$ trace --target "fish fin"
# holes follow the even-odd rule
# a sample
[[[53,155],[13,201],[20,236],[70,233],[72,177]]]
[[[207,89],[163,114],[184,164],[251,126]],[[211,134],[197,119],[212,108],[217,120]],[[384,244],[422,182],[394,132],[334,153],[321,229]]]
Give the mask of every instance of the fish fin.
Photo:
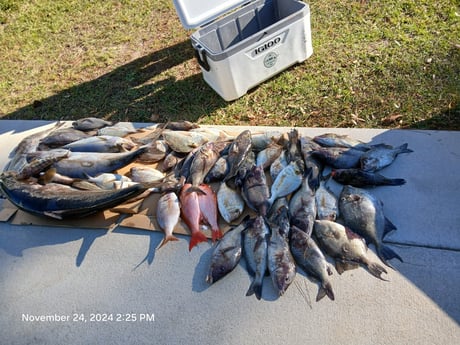
[[[246,296],[250,296],[254,294],[255,294],[257,299],[260,300],[262,295],[262,285],[260,281],[254,280],[251,284],[246,294]]]
[[[340,261],[336,261],[335,264],[336,269],[339,274],[341,274],[346,271],[349,270],[357,269],[359,266],[359,264],[355,263],[346,262]]]
[[[414,152],[413,150],[409,149],[408,148],[408,143],[406,143],[398,147],[399,151],[398,153],[409,153]]]
[[[196,186],[193,186],[189,187],[186,191],[187,194],[191,193],[196,192],[197,194],[206,195],[206,191],[205,193],[203,190]]]
[[[335,297],[333,292],[331,283],[329,282],[324,282],[324,283],[320,285],[318,293],[316,299],[317,302],[327,295],[329,299],[331,299],[333,302],[335,299]]]
[[[193,233],[192,234],[191,239],[189,245],[189,251],[191,251],[193,247],[202,242],[207,242],[207,238],[204,233],[200,232],[202,231],[198,231]]]
[[[387,234],[393,231],[397,230],[397,228],[389,219],[385,217],[385,224],[382,236],[382,239],[386,237]]]
[[[179,240],[176,236],[172,235],[168,235],[166,236],[165,236],[158,247],[158,249],[165,245],[167,242],[172,241],[179,241]]]
[[[370,273],[374,276],[384,281],[389,281],[381,276],[382,273],[387,273],[387,272],[384,267],[375,262],[371,262],[367,264],[367,267]]]
[[[386,261],[395,258],[402,262],[403,262],[402,258],[394,251],[389,247],[384,245],[383,245],[379,248],[378,255],[383,262],[388,266],[392,268],[394,268]]]
[[[387,185],[398,186],[398,185],[402,185],[406,183],[406,180],[402,178],[396,178],[392,179],[389,179],[385,180]]]
[[[212,241],[213,243],[222,238],[223,236],[223,235],[222,231],[218,228],[219,229],[212,229],[211,234],[212,232]]]

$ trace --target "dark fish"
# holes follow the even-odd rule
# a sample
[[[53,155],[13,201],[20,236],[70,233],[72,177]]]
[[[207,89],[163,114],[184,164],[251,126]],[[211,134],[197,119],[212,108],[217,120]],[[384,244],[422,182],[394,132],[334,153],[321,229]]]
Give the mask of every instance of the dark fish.
[[[197,193],[193,192],[188,194],[187,190],[191,187],[191,184],[185,184],[182,188],[179,197],[181,208],[181,217],[191,231],[191,237],[189,245],[189,251],[200,242],[207,242],[207,238],[205,234],[200,230],[200,221],[202,217]]]
[[[279,131],[273,130],[275,131],[265,131],[262,133],[256,133],[252,134],[252,146],[254,151],[258,152],[263,150],[273,143],[278,143],[281,138],[283,134]]]
[[[392,267],[387,261],[394,258],[402,261],[401,257],[390,248],[384,245],[381,240],[387,233],[397,229],[385,216],[383,210],[383,203],[369,192],[362,189],[350,186],[344,186],[339,198],[339,206],[340,212],[346,226],[350,227],[353,231],[365,238],[368,242],[373,244],[379,257],[387,266]]]
[[[79,190],[65,185],[50,183],[45,185],[33,184],[19,181],[12,176],[3,174],[0,178],[0,188],[9,201],[19,208],[27,212],[42,216],[48,216],[53,218],[60,219],[71,217],[82,217],[102,211],[116,206],[126,201],[143,193],[148,187],[140,184],[130,187],[114,191],[100,190],[95,191]]]
[[[201,193],[197,193],[198,195],[199,206],[203,220],[211,227],[212,241],[214,242],[221,238],[223,234],[218,223],[218,213],[217,198],[216,194],[209,185],[201,184],[199,186]],[[190,189],[185,192],[189,193]]]
[[[286,159],[288,164],[294,161],[297,161],[302,159],[300,142],[299,140],[300,136],[297,129],[292,129],[288,134],[288,141],[286,151]]]
[[[398,147],[394,147],[389,145],[384,144],[374,145],[372,149],[364,153],[360,160],[360,165],[362,170],[369,171],[376,171],[381,169],[391,164],[400,153],[410,153],[414,151],[409,149],[407,143]]]
[[[68,157],[57,162],[53,165],[58,173],[69,177],[78,178],[84,178],[87,176],[96,176],[102,173],[112,172],[125,166],[134,161],[136,158],[147,150],[147,146],[144,146],[132,151],[123,153],[93,153],[89,155],[86,153],[72,152]]]
[[[331,172],[331,175],[334,180],[342,184],[347,185],[351,185],[357,187],[375,186],[388,185],[396,186],[401,185],[406,183],[405,179],[399,178],[388,178],[380,174],[369,171],[364,171],[360,169],[336,169]]]
[[[352,148],[364,151],[370,150],[372,146],[364,142],[355,139],[347,135],[341,135],[333,133],[327,133],[320,135],[313,138],[314,141],[322,146],[331,147],[337,147]]]
[[[78,129],[76,130],[87,131],[96,130],[106,126],[112,126],[113,122],[94,117],[89,117],[85,118],[79,119],[72,123],[73,128]]]
[[[183,154],[178,153],[174,151],[170,151],[165,157],[161,164],[160,163],[160,168],[163,172],[167,172],[172,170],[173,169],[185,158]]]
[[[354,264],[361,264],[367,267],[370,273],[381,280],[385,280],[381,275],[387,272],[384,267],[373,261],[368,257],[367,253],[368,249],[364,239],[346,227],[338,223],[327,220],[315,220],[314,233],[318,241],[321,248],[330,256],[336,260],[336,269],[340,275],[346,269],[355,268],[355,266],[348,266],[349,263]]]
[[[246,228],[246,222],[244,221],[240,224],[227,231],[219,242],[214,247],[211,257],[211,261],[206,281],[207,283],[212,284],[224,277],[236,267],[240,260],[242,253],[242,233]]]
[[[293,256],[290,251],[287,239],[281,234],[278,226],[270,223],[271,233],[268,243],[267,252],[267,263],[269,272],[274,286],[277,291],[279,296],[282,296],[290,285],[294,280],[296,273],[296,268]]]
[[[264,169],[266,169],[271,166],[271,165],[279,156],[283,150],[282,146],[275,143],[272,143],[263,150],[257,153],[256,160],[256,165],[262,165]]]
[[[269,198],[270,194],[266,179],[266,177],[262,166],[258,166],[254,165],[252,169],[249,171],[244,180],[243,183],[242,193],[247,205],[254,210],[260,215],[265,216],[270,206]]]
[[[254,277],[252,282],[246,294],[247,297],[255,293],[257,299],[261,300],[263,281],[267,267],[268,238],[270,231],[262,216],[257,216],[248,226],[243,237],[243,252],[246,260],[248,272]]]
[[[59,129],[54,131],[50,133],[45,137],[40,140],[39,147],[47,149],[48,148],[53,148],[60,147],[67,144],[86,138],[91,137],[87,133],[73,128],[65,128]]]
[[[320,182],[321,177],[324,166],[323,162],[311,153],[321,147],[310,138],[303,136],[302,135],[299,139],[302,156],[304,160],[305,166],[305,174],[308,178],[310,188],[314,191],[319,188]]]
[[[188,192],[201,192],[199,187],[204,181],[204,179],[208,173],[217,161],[219,157],[217,146],[214,142],[210,142],[201,146],[199,150],[195,154],[192,162],[190,168],[190,172],[188,180],[192,185],[192,186]]]
[[[188,131],[192,129],[199,128],[199,125],[196,124],[189,121],[183,120],[181,121],[171,121],[164,124],[159,124],[159,127],[166,129],[178,131]]]
[[[205,183],[209,183],[213,182],[222,181],[227,174],[229,170],[228,167],[227,156],[223,156],[218,158],[214,165],[210,170],[206,176],[204,180]]]
[[[16,178],[20,180],[29,178],[47,170],[51,165],[58,161],[67,157],[70,152],[68,150],[65,154],[33,159],[32,161],[28,163],[16,174]]]
[[[289,211],[291,215],[291,223],[307,233],[309,235],[311,235],[313,229],[314,221],[317,216],[317,210],[315,192],[311,188],[307,177],[302,182],[301,186],[292,196],[289,203]]]
[[[337,169],[343,169],[354,168],[359,167],[361,158],[365,152],[355,149],[351,148],[333,147],[322,147],[312,151],[312,155],[319,158],[325,163]]]
[[[230,146],[227,159],[229,167],[229,171],[224,179],[224,183],[225,182],[234,177],[235,177],[238,171],[252,149],[252,139],[250,130],[245,130],[238,135]]]
[[[142,130],[141,129],[137,129],[135,128],[133,123],[129,122],[117,122],[117,123],[111,126],[106,126],[101,128],[97,130],[97,135],[106,135],[124,137],[128,135],[129,134],[133,134],[138,132]]]
[[[286,197],[278,198],[274,203],[270,210],[269,218],[269,222],[277,225],[279,229],[278,229],[280,233],[284,238],[288,239],[289,237],[290,229],[291,225],[290,224],[290,220],[289,203]]]
[[[151,164],[156,163],[164,159],[169,151],[169,148],[167,144],[162,140],[156,140],[147,145],[147,150],[138,157],[139,162],[141,162],[145,164]]]
[[[295,226],[293,226],[291,230],[290,242],[289,243],[291,252],[298,266],[310,276],[319,281],[320,285],[316,300],[317,302],[327,295],[331,300],[335,299],[329,276],[333,274],[332,267],[327,261],[324,255],[314,240],[306,233]]]
[[[286,153],[284,149],[279,156],[274,160],[270,166],[270,176],[272,181],[275,181],[278,175],[288,164],[286,157]]]

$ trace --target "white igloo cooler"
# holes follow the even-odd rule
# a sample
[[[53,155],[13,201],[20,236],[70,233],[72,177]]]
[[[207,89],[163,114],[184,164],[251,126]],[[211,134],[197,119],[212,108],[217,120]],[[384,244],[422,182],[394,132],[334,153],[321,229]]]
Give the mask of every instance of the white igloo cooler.
[[[246,94],[248,90],[293,65],[302,62],[308,58],[313,52],[311,39],[310,20],[310,12],[308,4],[298,0],[258,0],[254,1],[242,0],[173,0],[182,25],[188,29],[200,28],[192,34],[191,39],[195,54],[202,71],[204,80],[226,101],[234,100]]]

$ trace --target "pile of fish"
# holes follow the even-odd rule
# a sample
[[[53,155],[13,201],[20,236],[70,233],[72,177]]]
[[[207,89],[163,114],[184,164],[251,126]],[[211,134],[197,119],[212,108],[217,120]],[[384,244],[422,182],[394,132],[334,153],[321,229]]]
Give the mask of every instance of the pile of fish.
[[[372,275],[383,280],[392,259],[402,260],[400,256],[383,243],[384,237],[396,228],[384,214],[383,204],[366,188],[384,185],[397,186],[405,183],[405,179],[384,177],[378,171],[391,164],[399,154],[412,152],[406,144],[396,147],[386,144],[372,145],[347,136],[328,133],[311,138],[300,135],[296,128],[287,133],[276,131],[253,132],[246,130],[236,133],[201,127],[186,121],[174,122],[136,129],[131,123],[114,123],[96,118],[83,118],[71,124],[58,122],[53,128],[32,135],[21,141],[10,156],[10,160],[0,178],[0,188],[3,195],[19,208],[33,214],[55,218],[80,217],[112,208],[123,203],[144,198],[152,193],[160,193],[155,212],[158,225],[165,234],[160,247],[171,241],[178,241],[173,232],[181,220],[191,232],[189,250],[208,239],[206,229],[210,230],[213,246],[207,282],[213,284],[233,270],[244,256],[247,270],[253,279],[246,295],[262,296],[263,279],[268,272],[280,297],[292,283],[298,269],[319,282],[318,301],[325,296],[335,300],[330,277],[334,270],[327,257],[335,260],[335,269],[339,273],[362,266]],[[331,178],[344,186],[337,195],[327,187]],[[376,262],[368,253],[368,244],[373,245],[380,262]]]

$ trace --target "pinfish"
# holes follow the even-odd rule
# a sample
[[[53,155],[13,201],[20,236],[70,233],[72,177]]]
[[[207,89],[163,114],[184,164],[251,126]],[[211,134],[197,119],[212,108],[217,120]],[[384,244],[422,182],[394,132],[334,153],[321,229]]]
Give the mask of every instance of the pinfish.
[[[294,280],[296,273],[296,268],[293,256],[290,251],[288,241],[280,232],[279,226],[270,223],[271,233],[267,248],[267,266],[274,286],[277,291],[279,296],[282,296],[290,285]]]
[[[270,166],[270,176],[273,182],[274,181],[278,175],[288,164],[285,151],[283,150],[279,156],[274,160]]]
[[[106,135],[124,137],[128,135],[128,134],[132,134],[136,133],[141,130],[135,128],[133,123],[129,122],[119,122],[111,126],[107,126],[99,129],[98,128],[97,135]]]
[[[386,185],[398,186],[406,183],[405,179],[399,178],[388,178],[378,173],[370,171],[364,171],[360,169],[335,169],[337,170],[332,170],[331,175],[334,180],[342,184],[347,185],[351,185],[355,187],[377,186]]]
[[[302,160],[298,159],[299,160],[292,161],[278,174],[276,178],[273,182],[271,186],[271,195],[268,201],[271,206],[277,198],[286,196],[295,191],[299,188],[302,182],[303,178],[304,168],[304,164]]]
[[[201,146],[209,141],[207,137],[201,133],[197,132],[185,131],[177,131],[165,130],[162,134],[164,139],[168,145],[171,149],[177,152],[187,153],[192,151],[192,150]]]
[[[71,152],[68,157],[59,161],[54,164],[57,172],[68,177],[81,178],[85,178],[87,175],[94,176],[107,172],[112,172],[123,167],[132,162],[141,154],[146,151],[147,147],[143,146],[135,150],[123,153],[95,153],[89,154],[81,152]]]
[[[392,267],[387,261],[395,257],[402,262],[401,257],[390,248],[384,245],[381,240],[387,233],[397,228],[385,217],[383,209],[383,203],[369,192],[360,188],[349,186],[344,186],[339,198],[339,208],[344,221],[345,225],[349,227],[355,232],[364,237],[366,240],[374,245],[378,256],[387,266]]]
[[[85,132],[71,128],[63,128],[55,130],[40,140],[39,147],[47,149],[48,148],[54,148],[59,147],[84,138],[88,138],[90,135]]]
[[[129,176],[131,176],[131,180],[135,182],[146,183],[152,182],[156,182],[160,181],[164,179],[165,175],[164,173],[152,167],[148,166],[137,165],[130,168],[130,171]]]
[[[203,220],[211,227],[212,241],[214,242],[221,238],[223,234],[218,223],[218,213],[217,198],[216,194],[209,185],[203,184],[199,186],[201,193],[197,193],[198,195],[199,206]],[[189,189],[185,192],[189,193]]]
[[[359,167],[361,157],[363,156],[364,152],[353,148],[331,147],[321,147],[312,151],[312,155],[320,159],[327,164],[337,169],[341,169],[354,168]]]
[[[94,183],[100,187],[100,188],[108,190],[117,189],[117,187],[116,182],[127,183],[132,181],[129,177],[123,175],[111,173],[103,173],[93,177],[91,176],[87,176],[87,180],[92,183]]]
[[[180,207],[179,200],[175,192],[167,192],[160,197],[157,204],[156,213],[156,217],[159,227],[164,231],[165,235],[159,246],[159,249],[168,242],[171,241],[178,241],[179,239],[173,235],[173,231],[179,220],[180,216]]]
[[[54,218],[61,219],[71,217],[83,217],[104,210],[111,208],[143,193],[148,187],[141,184],[124,189],[111,191],[99,190],[94,191],[84,190],[80,190],[64,185],[54,183],[50,183],[45,185],[31,184],[19,181],[11,175],[7,175],[3,174],[0,178],[0,187],[5,196],[17,207],[27,212],[42,216],[48,216]]]
[[[244,201],[239,192],[227,186],[227,182],[221,182],[217,194],[217,201],[219,212],[223,219],[229,224],[240,217],[244,209],[245,205]]]
[[[316,300],[317,302],[327,295],[331,300],[335,300],[331,282],[329,276],[333,274],[332,267],[328,262],[320,249],[312,237],[295,226],[293,226],[291,230],[291,234],[289,243],[291,252],[298,266],[310,276],[319,281],[320,285]]]
[[[301,186],[292,196],[289,203],[289,209],[291,216],[291,223],[294,224],[303,231],[305,231],[309,235],[311,235],[313,229],[314,221],[317,215],[317,210],[315,192],[311,188],[309,183],[308,178],[304,178],[302,182]]]
[[[270,143],[265,149],[257,153],[256,160],[256,165],[261,165],[265,169],[269,168],[274,161],[278,158],[283,150],[282,146],[275,143]]]
[[[215,246],[211,255],[211,260],[209,270],[206,279],[206,283],[212,284],[224,277],[236,267],[240,260],[242,253],[242,233],[246,228],[246,222],[242,221],[238,226],[234,227],[227,231],[219,242]]]
[[[376,171],[381,169],[391,164],[400,153],[410,153],[414,151],[407,148],[408,144],[406,143],[398,147],[392,147],[394,146],[384,144],[374,145],[372,149],[368,151],[363,154],[360,160],[360,165],[362,170],[367,171]]]
[[[263,281],[267,267],[268,238],[270,231],[262,216],[257,216],[248,225],[243,237],[243,253],[246,260],[248,272],[254,277],[252,282],[246,294],[248,296],[255,294],[257,299],[261,300]]]
[[[319,186],[322,173],[324,166],[323,162],[311,153],[321,147],[310,138],[302,135],[299,139],[301,151],[304,160],[305,166],[305,174],[308,178],[310,187],[314,192]]]
[[[229,149],[227,160],[229,167],[229,171],[224,180],[225,182],[234,177],[235,177],[238,171],[252,149],[252,136],[250,130],[245,130],[238,135],[232,143]]]
[[[181,207],[181,218],[187,225],[191,232],[191,237],[189,245],[189,251],[191,251],[194,246],[201,242],[207,242],[207,238],[205,234],[200,230],[200,221],[202,217],[197,193],[193,192],[191,193],[187,193],[186,190],[191,187],[191,184],[185,184],[182,188],[180,192],[179,198]]]
[[[322,146],[331,147],[337,147],[352,148],[364,151],[370,150],[372,146],[362,141],[353,138],[347,135],[341,135],[333,133],[326,133],[321,135],[315,136],[313,139],[314,141]]]
[[[269,198],[270,194],[268,186],[266,181],[266,177],[262,166],[258,166],[254,165],[252,169],[247,173],[246,177],[243,182],[242,193],[247,205],[254,210],[260,215],[265,216],[270,206]]]
[[[322,180],[319,187],[316,191],[315,194],[317,210],[317,218],[321,220],[325,219],[333,221],[337,219],[339,213],[338,200],[336,196],[326,185],[326,181]]]
[[[84,131],[88,131],[100,129],[100,128],[113,125],[113,122],[94,117],[88,117],[86,118],[82,118],[77,120],[72,123],[72,127],[78,130]]]
[[[62,146],[63,149],[67,149],[74,152],[103,152],[107,153],[111,152],[115,153],[129,151],[137,145],[135,143],[128,139],[112,136],[103,135],[101,136],[93,136],[81,139]]]
[[[327,254],[336,260],[336,268],[340,275],[345,268],[343,265],[348,263],[365,265],[371,274],[380,279],[385,280],[381,275],[387,272],[384,267],[370,259],[367,254],[368,249],[364,239],[341,224],[327,220],[315,220],[314,233],[319,242],[320,246],[324,249]]]

